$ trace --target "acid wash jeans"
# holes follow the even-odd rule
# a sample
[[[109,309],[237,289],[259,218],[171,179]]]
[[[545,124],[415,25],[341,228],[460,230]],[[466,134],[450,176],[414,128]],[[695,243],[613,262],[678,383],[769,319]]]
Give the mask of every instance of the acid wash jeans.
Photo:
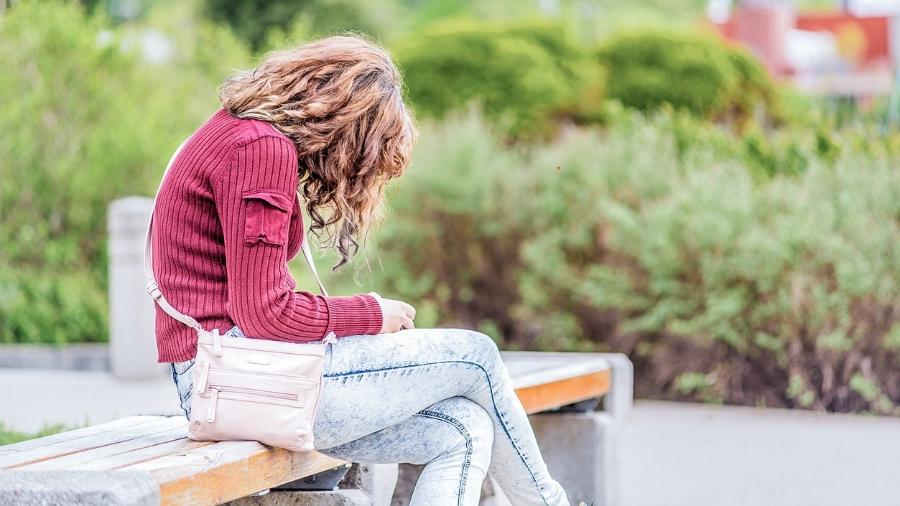
[[[357,463],[401,463],[426,464],[412,495],[411,506],[478,505],[482,480],[489,470],[514,505],[569,505],[564,490],[548,473],[525,412],[516,396],[495,344],[489,337],[473,331],[453,329],[412,329],[389,334],[344,337],[326,349],[322,389],[313,430],[316,450],[327,455]],[[193,360],[171,364],[174,378],[186,416],[190,416]],[[225,336],[244,337],[239,328],[233,327]]]

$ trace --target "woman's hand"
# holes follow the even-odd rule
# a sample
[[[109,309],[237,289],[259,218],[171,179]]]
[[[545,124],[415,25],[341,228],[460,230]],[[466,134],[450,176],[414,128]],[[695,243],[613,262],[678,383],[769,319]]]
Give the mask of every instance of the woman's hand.
[[[397,300],[383,298],[375,292],[370,292],[369,295],[373,296],[378,302],[382,311],[383,323],[380,333],[389,333],[396,332],[403,329],[411,329],[415,328],[413,320],[415,319],[416,311],[410,304]]]

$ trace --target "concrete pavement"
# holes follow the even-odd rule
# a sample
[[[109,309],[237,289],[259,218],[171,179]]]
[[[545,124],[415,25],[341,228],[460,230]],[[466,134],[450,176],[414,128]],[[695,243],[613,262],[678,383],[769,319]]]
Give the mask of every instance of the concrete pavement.
[[[47,369],[13,369],[0,369],[0,422],[14,429],[26,431],[36,431],[46,424],[61,423],[74,426],[99,423],[134,414],[169,412],[174,413],[180,411],[177,394],[171,378],[163,374],[152,380],[124,380],[115,378],[106,371],[78,371]]]
[[[900,506],[900,419],[730,407],[638,401],[624,430],[622,506],[805,506]],[[10,428],[33,431],[47,423],[92,424],[132,414],[178,412],[177,397],[170,379],[163,375],[151,381],[117,380],[107,373],[51,370],[0,369],[0,420]]]
[[[900,506],[900,419],[853,415],[823,414],[788,410],[727,407],[645,401],[637,403],[625,430],[623,461],[623,502],[625,506],[687,506],[706,505],[739,506]]]

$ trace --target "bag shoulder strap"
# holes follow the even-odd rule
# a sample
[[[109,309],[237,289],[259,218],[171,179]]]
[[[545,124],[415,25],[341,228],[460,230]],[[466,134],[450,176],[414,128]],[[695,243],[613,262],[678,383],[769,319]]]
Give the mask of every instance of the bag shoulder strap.
[[[308,234],[305,230],[303,236],[301,243],[301,249],[307,264],[314,277],[322,296],[328,296],[327,292],[317,272],[310,248],[307,238]]]
[[[163,295],[157,283],[153,269],[152,242],[153,217],[159,195],[159,191],[175,160],[189,139],[179,146],[168,163],[153,202],[145,239],[144,256],[144,270],[147,283],[146,290],[163,311],[176,320],[200,332],[205,331],[196,319],[181,312],[172,306]],[[307,264],[313,275],[322,295],[327,296],[327,293],[319,277],[313,260],[306,233],[304,233],[301,245],[302,252]]]

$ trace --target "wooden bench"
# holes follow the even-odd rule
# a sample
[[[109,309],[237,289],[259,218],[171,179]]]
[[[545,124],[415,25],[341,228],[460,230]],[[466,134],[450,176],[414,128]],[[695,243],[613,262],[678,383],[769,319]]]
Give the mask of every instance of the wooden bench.
[[[182,416],[148,416],[131,417],[2,447],[0,453],[0,504],[34,502],[80,504],[145,504],[204,505],[218,504],[246,496],[333,468],[345,463],[316,452],[297,453],[265,446],[255,442],[196,442],[185,438],[186,422]],[[630,369],[621,377],[615,377],[608,355],[588,354],[505,352],[504,357],[519,397],[528,413],[536,413],[581,403],[609,395],[614,382],[628,383],[625,394],[630,398]]]

